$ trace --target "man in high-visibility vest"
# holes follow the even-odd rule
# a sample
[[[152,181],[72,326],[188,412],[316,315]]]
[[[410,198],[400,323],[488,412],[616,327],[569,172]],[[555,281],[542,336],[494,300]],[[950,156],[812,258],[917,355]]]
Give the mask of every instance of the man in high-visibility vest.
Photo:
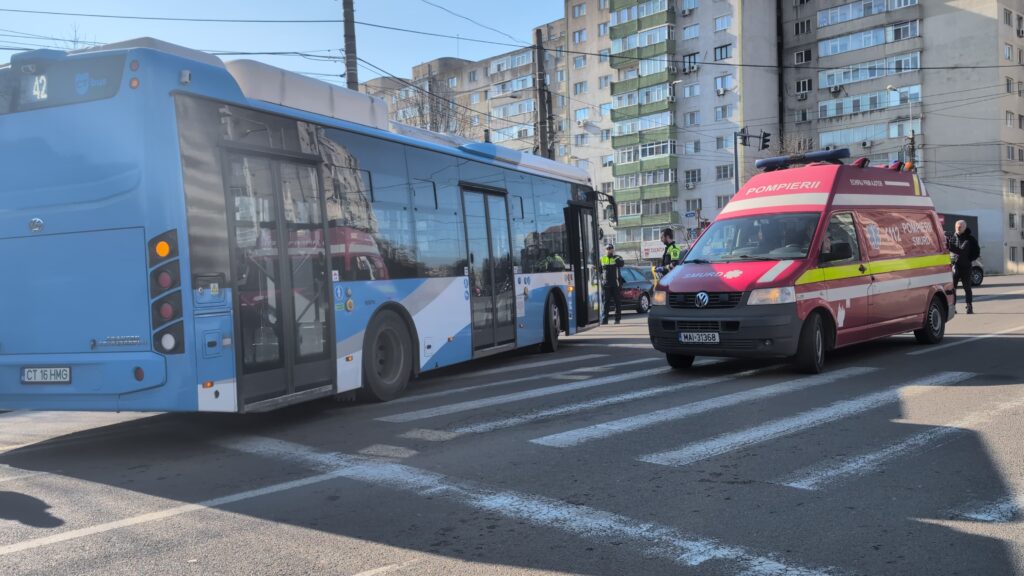
[[[604,280],[604,310],[601,324],[607,324],[610,310],[613,300],[616,314],[614,323],[619,325],[621,318],[621,293],[622,279],[619,271],[624,265],[623,259],[614,253],[614,248],[613,244],[606,244],[606,255],[601,257],[601,264]]]
[[[661,239],[665,247],[662,257],[660,266],[656,270],[659,275],[663,276],[669,272],[678,262],[682,257],[682,249],[675,243],[674,236],[674,231],[670,228],[666,228],[662,230]]]

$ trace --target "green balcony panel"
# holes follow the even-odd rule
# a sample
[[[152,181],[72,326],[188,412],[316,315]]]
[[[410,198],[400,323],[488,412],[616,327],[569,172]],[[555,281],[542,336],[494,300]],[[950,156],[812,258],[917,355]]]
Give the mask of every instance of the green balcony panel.
[[[673,155],[664,156],[642,160],[640,163],[640,167],[639,171],[650,171],[664,169],[675,168],[678,164],[678,157]]]
[[[617,82],[613,82],[611,86],[611,94],[614,96],[636,91],[641,87],[647,87],[640,84],[644,79],[650,77],[645,77],[643,78],[638,78]]]
[[[637,89],[663,84],[670,82],[672,78],[668,71],[664,71],[649,75],[640,77],[638,83]]]
[[[664,141],[670,139],[672,134],[672,126],[665,126],[644,131],[639,134],[639,143],[651,143]]]
[[[617,253],[618,252],[630,250],[640,250],[640,242],[623,242],[619,243],[615,243]],[[618,226],[616,229],[619,230]]]
[[[616,149],[626,147],[637,145],[640,141],[640,135],[636,133],[632,134],[612,137],[612,148]]]
[[[651,45],[638,48],[638,57],[642,59],[646,59],[665,54],[675,54],[675,40],[667,40]]]
[[[669,183],[665,184],[661,184],[646,186],[640,189],[640,193],[641,199],[647,200],[669,198],[676,198],[678,191],[678,184],[674,183]]]
[[[642,166],[641,162],[633,162],[625,164],[613,164],[613,176],[621,176],[633,174],[642,171]]]
[[[619,216],[617,228],[628,227],[633,227],[641,225],[642,215],[631,215],[629,216]]]
[[[638,4],[643,0],[610,0],[610,8],[613,12],[621,9],[630,7]]]
[[[668,111],[672,109],[673,105],[666,99],[661,100],[661,101],[640,105],[639,110],[639,115],[642,116]]]
[[[638,21],[638,30],[645,30],[666,24],[674,24],[676,15],[674,10],[670,9],[640,18]]]
[[[629,106],[613,109],[611,116],[612,121],[617,122],[647,115],[668,111],[672,109],[672,105],[667,99],[662,101],[646,104]]]
[[[614,122],[618,122],[629,119],[636,118],[640,113],[640,107],[635,105],[612,109],[611,114],[611,120]]]
[[[638,21],[634,20],[629,22],[610,27],[609,32],[610,38],[613,40],[624,38],[633,34],[635,34],[640,30]]]
[[[639,56],[639,48],[633,48],[611,56],[609,64],[613,69],[625,68],[637,65]]]
[[[675,224],[679,222],[678,213],[674,211],[660,214],[646,215],[642,215],[642,225],[647,226],[662,225]]]
[[[613,196],[617,202],[621,202],[639,200],[642,198],[642,193],[640,188],[628,188],[630,189],[616,190],[613,192]]]

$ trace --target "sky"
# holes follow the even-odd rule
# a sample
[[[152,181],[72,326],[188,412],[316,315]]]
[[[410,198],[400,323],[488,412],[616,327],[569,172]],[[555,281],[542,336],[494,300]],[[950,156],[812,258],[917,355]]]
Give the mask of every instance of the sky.
[[[26,14],[0,11],[0,48],[33,49],[39,47],[71,48],[73,39],[103,43],[148,36],[202,50],[250,52],[306,52],[321,56],[341,56],[344,26],[340,23],[215,23],[126,20],[73,16]],[[507,9],[508,3],[483,0],[355,0],[356,21],[494,42],[530,44],[533,27],[561,18],[564,4],[561,0],[518,0],[515,10]],[[118,15],[195,18],[341,20],[342,10],[341,0],[255,0],[239,1],[217,0],[177,0],[169,4],[118,0],[4,0],[0,6],[4,9]],[[414,65],[437,58],[448,56],[477,60],[510,51],[516,47],[410,34],[357,24],[357,56],[392,74],[408,78]],[[297,56],[253,56],[222,56],[226,59],[248,57],[297,72],[338,76],[344,72],[343,62]],[[384,75],[361,63],[359,81]],[[0,63],[8,61],[12,50],[0,50]],[[436,6],[477,21],[485,28],[452,14]],[[341,77],[317,76],[326,80],[344,84]]]

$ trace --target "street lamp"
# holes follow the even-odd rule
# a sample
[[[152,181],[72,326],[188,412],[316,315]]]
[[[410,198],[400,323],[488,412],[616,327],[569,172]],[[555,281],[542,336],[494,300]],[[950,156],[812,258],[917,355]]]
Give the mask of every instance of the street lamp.
[[[909,130],[910,132],[907,157],[913,167],[915,151],[914,148],[915,134],[913,124],[913,113],[911,93],[908,89],[908,104],[909,126]],[[887,86],[887,90],[899,94],[899,89],[890,84]]]

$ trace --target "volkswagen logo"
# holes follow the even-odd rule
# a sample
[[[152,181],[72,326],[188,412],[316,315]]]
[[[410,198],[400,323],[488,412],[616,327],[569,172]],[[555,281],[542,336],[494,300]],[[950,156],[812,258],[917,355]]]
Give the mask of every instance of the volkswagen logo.
[[[695,297],[695,306],[698,308],[706,308],[709,303],[709,295],[705,292],[698,292]]]
[[[32,218],[29,223],[29,228],[31,232],[38,232],[42,231],[44,227],[44,223],[42,219],[38,218]]]

